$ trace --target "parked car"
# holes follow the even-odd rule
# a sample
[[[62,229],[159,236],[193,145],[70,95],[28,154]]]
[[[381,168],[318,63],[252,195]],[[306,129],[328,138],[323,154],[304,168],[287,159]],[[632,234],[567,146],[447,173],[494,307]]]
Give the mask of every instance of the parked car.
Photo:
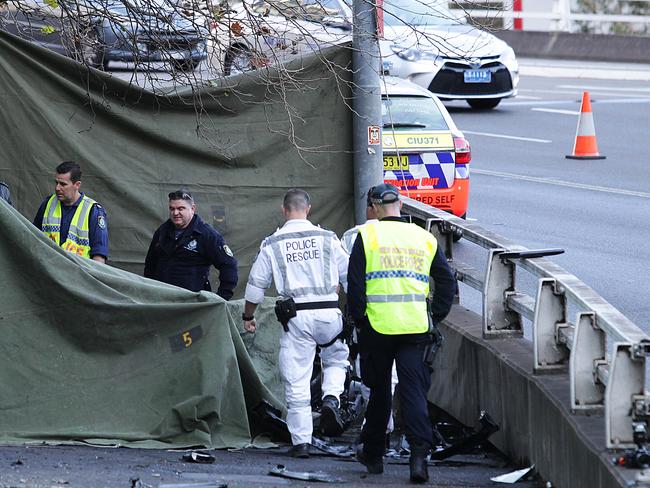
[[[426,88],[443,100],[466,100],[472,108],[489,109],[496,107],[502,99],[516,95],[519,78],[517,60],[511,47],[490,33],[467,24],[466,20],[450,11],[445,0],[433,0],[429,2],[418,0],[392,0],[383,2],[384,36],[379,42],[384,73],[407,79]],[[352,27],[351,0],[254,0],[237,3],[213,22],[214,58],[225,75],[234,74],[285,61],[302,53],[316,51],[322,47],[350,40]]]
[[[239,2],[223,10],[220,16],[214,20],[211,27],[212,47],[212,65],[218,67],[227,76],[290,60],[301,54],[313,52],[325,47],[351,39],[351,10],[343,0],[254,0],[250,2]]]
[[[469,196],[469,164],[471,160],[470,144],[454,123],[443,103],[434,95],[420,86],[403,79],[386,76],[382,80],[382,116],[383,128],[382,137],[384,172],[384,181],[399,188],[401,194],[464,218],[467,212]]]
[[[436,0],[425,2],[418,0],[391,0],[383,2],[384,38],[380,43],[384,72],[417,83],[444,100],[464,99],[472,107],[478,109],[490,109],[496,107],[503,98],[516,96],[519,79],[518,64],[513,49],[490,33],[467,24],[464,18],[460,18],[449,10],[447,0]]]
[[[112,61],[143,63],[166,61],[178,69],[194,70],[207,55],[205,39],[208,33],[202,22],[182,12],[176,5],[164,0],[36,0],[8,0],[0,9],[0,28],[60,53],[74,58],[90,66],[103,69]]]

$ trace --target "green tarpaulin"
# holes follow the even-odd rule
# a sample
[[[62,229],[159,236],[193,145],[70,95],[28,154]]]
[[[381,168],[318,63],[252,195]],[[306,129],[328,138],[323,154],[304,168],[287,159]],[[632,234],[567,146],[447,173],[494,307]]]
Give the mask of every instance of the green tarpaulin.
[[[289,187],[305,188],[313,198],[313,221],[340,234],[353,224],[353,197],[351,141],[351,113],[349,107],[349,49],[330,49],[295,63],[300,69],[276,78],[269,70],[243,77],[225,87],[192,86],[166,97],[157,96],[108,74],[93,70],[89,76],[76,62],[0,31],[0,179],[9,182],[16,207],[32,220],[42,199],[53,192],[53,170],[60,161],[71,159],[80,163],[83,171],[82,190],[107,208],[110,234],[110,258],[113,265],[141,274],[146,250],[155,229],[167,218],[168,193],[184,185],[194,194],[200,215],[224,234],[240,263],[240,272],[245,279],[261,239],[281,225],[280,205],[282,196]],[[241,283],[236,296],[243,296]]]
[[[254,77],[240,78],[235,89],[208,87],[161,98],[98,72],[85,76],[76,63],[0,32],[0,179],[9,182],[17,210],[0,201],[0,443],[45,442],[81,442],[147,447],[205,446],[210,447],[241,446],[249,443],[260,427],[250,423],[249,410],[263,400],[282,408],[282,398],[276,360],[280,329],[271,312],[271,298],[258,315],[260,330],[255,336],[241,335],[241,302],[225,302],[212,293],[194,293],[143,278],[117,267],[140,272],[152,232],[166,218],[167,192],[186,185],[197,197],[200,215],[222,230],[240,262],[240,293],[260,240],[280,225],[280,198],[289,186],[303,187],[313,195],[313,220],[340,233],[352,223],[352,199],[349,110],[341,97],[347,96],[346,71],[350,55],[344,50],[328,51],[329,65],[315,58],[292,76],[300,83],[281,90]],[[84,170],[83,190],[103,204],[109,215],[111,265],[100,265],[63,252],[30,224],[39,202],[52,191],[53,168],[63,159],[79,160]],[[198,117],[193,99],[203,103]]]

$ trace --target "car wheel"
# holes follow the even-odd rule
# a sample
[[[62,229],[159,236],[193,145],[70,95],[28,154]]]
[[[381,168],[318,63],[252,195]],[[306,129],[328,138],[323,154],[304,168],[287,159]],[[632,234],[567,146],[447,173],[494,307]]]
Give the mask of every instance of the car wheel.
[[[468,99],[467,102],[473,109],[482,110],[488,110],[494,108],[500,103],[501,99],[497,98],[491,99]]]
[[[454,227],[452,233],[453,231],[453,242],[458,242],[463,236],[463,229],[457,228],[459,227]],[[466,213],[459,217],[466,220]]]
[[[96,29],[92,27],[88,27],[80,32],[80,36],[76,44],[76,56],[77,60],[88,66],[99,69],[104,69],[106,65],[106,62],[104,58],[104,49]]]
[[[227,76],[252,71],[256,69],[253,63],[252,54],[248,48],[243,46],[236,46],[228,49],[225,57],[224,68],[224,74]]]

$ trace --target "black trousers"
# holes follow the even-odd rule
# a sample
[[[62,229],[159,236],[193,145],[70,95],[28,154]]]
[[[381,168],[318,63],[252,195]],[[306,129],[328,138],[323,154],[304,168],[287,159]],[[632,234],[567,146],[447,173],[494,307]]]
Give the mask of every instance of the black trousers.
[[[399,385],[398,389],[400,402],[401,420],[405,428],[406,436],[411,448],[431,449],[433,445],[431,424],[429,419],[427,405],[427,394],[431,384],[431,374],[424,357],[426,347],[430,341],[423,340],[421,335],[385,335],[377,333],[367,322],[359,334],[361,375],[363,383],[370,388],[370,398],[361,435],[364,451],[367,456],[375,458],[383,456],[384,452],[386,430],[392,404],[391,383],[391,372],[393,361],[396,362]]]

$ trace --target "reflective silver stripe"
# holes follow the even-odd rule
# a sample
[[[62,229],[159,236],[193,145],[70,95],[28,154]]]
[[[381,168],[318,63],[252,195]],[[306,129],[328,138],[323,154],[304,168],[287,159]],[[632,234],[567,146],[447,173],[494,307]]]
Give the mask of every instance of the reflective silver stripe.
[[[54,202],[53,200],[56,200],[56,196],[54,194],[48,201],[46,205],[46,210],[49,210],[42,220],[42,225],[60,225],[61,221],[61,218],[55,216],[57,206],[59,205],[58,201]],[[49,205],[49,209],[47,208]]]
[[[325,288],[329,288],[332,286],[331,279],[331,259],[333,240],[333,236],[330,232],[330,235],[324,236],[323,249],[323,263],[324,261],[323,279],[324,283],[323,284]]]
[[[422,294],[403,294],[401,295],[368,295],[366,298],[368,302],[378,303],[399,302],[426,302],[426,295]]]
[[[262,282],[258,280],[251,276],[249,276],[248,280],[248,284],[249,284],[258,288],[263,289],[264,289],[268,288],[268,284]]]
[[[77,225],[83,225],[89,213],[91,208],[96,202],[91,199],[84,196],[81,205],[81,209],[76,210],[79,212],[79,218],[75,219],[74,215],[70,226],[69,233],[77,237],[81,240],[88,241],[89,237],[89,230],[84,230],[74,224],[75,220],[77,221]]]
[[[280,241],[290,239],[296,239],[315,236],[331,237],[335,234],[330,231],[322,229],[316,229],[312,230],[288,233],[273,235],[265,239],[262,244],[262,248],[268,245],[272,245]]]
[[[285,290],[285,293],[289,293],[287,296],[297,297],[311,295],[325,295],[336,294],[337,289],[336,285],[332,287],[308,287],[296,288],[289,290]]]

